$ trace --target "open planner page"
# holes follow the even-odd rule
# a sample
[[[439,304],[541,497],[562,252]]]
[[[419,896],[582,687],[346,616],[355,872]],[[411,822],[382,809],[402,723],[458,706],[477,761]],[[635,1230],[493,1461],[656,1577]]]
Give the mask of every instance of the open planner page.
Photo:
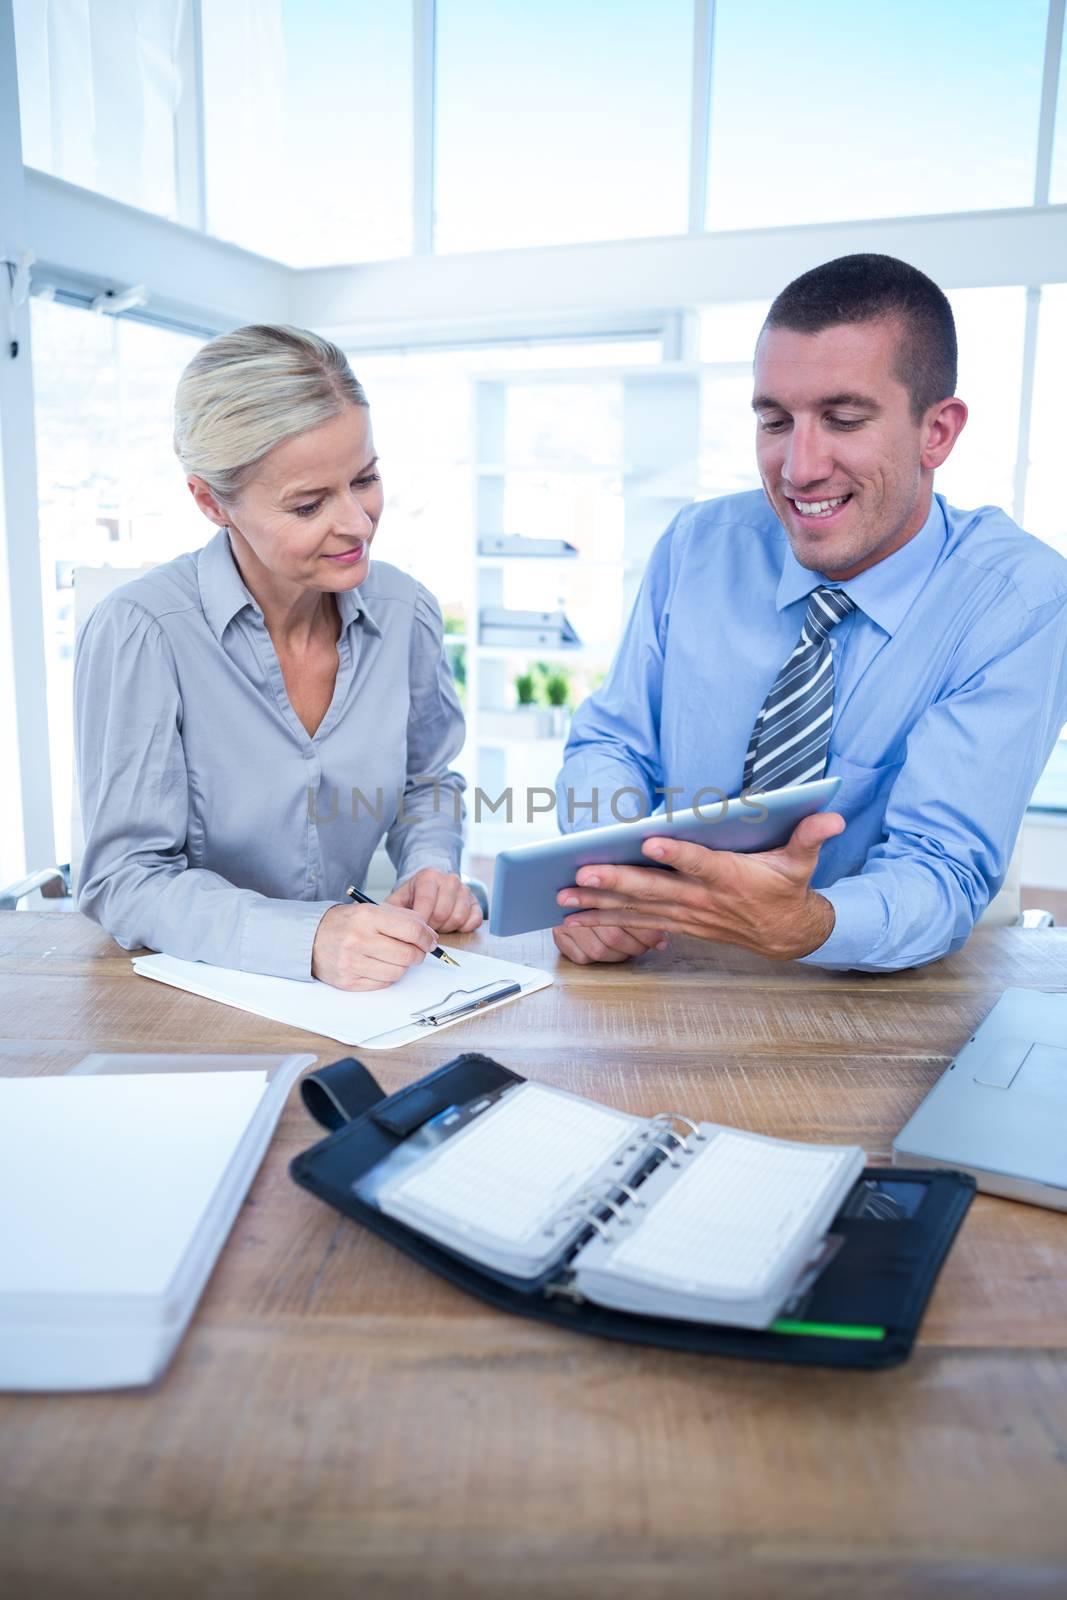
[[[639,1191],[643,1206],[625,1208],[625,1219],[609,1222],[606,1239],[593,1240],[577,1257],[575,1287],[593,1301],[636,1312],[760,1326],[773,1319],[815,1244],[828,1228],[864,1164],[862,1149],[793,1143],[705,1124],[700,1127],[706,1142],[690,1142],[690,1152],[658,1168]]]
[[[509,1091],[486,1112],[423,1158],[415,1168],[380,1188],[378,1201],[383,1211],[462,1253],[515,1275],[535,1276],[560,1253],[562,1213],[577,1202],[607,1166],[624,1177],[623,1169],[612,1166],[617,1157],[627,1166],[645,1157],[645,1121],[555,1089],[527,1083]]]

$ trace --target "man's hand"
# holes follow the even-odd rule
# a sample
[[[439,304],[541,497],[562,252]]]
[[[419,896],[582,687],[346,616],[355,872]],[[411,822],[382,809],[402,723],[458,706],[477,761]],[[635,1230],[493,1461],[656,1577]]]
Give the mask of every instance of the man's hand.
[[[440,933],[455,932],[472,933],[482,923],[483,917],[479,902],[457,875],[444,873],[434,868],[424,868],[396,887],[383,903],[408,909]]]
[[[637,929],[619,926],[597,927],[555,927],[551,932],[557,947],[563,955],[576,964],[588,964],[592,962],[622,962],[644,954],[651,948],[662,950],[667,948],[668,940],[660,929]]]
[[[624,928],[635,937],[643,929],[667,930],[717,942],[731,943],[773,959],[787,960],[811,953],[824,942],[834,927],[832,904],[809,887],[822,844],[845,829],[841,815],[830,812],[803,818],[783,848],[749,855],[709,849],[674,839],[647,839],[642,850],[647,857],[675,870],[664,872],[642,867],[584,867],[577,873],[577,888],[562,890],[556,899],[563,909],[577,908],[557,932],[574,936],[595,928],[602,939],[609,928]]]
[[[438,942],[434,930],[410,911],[384,905],[338,905],[331,907],[321,919],[316,930],[312,954],[312,977],[342,989],[357,992],[383,989],[398,981],[410,967],[421,962]]]

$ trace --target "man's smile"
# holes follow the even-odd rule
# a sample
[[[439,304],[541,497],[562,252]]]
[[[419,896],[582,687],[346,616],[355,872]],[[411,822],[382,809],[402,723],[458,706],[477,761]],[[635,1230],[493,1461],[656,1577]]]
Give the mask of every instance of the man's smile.
[[[806,498],[783,492],[783,497],[792,507],[797,520],[803,525],[818,524],[825,524],[835,521],[852,499],[852,493],[832,497]]]

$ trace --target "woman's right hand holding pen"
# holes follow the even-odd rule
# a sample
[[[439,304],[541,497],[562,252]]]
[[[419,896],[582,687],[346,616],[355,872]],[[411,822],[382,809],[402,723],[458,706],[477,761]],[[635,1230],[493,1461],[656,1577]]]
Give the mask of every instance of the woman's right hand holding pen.
[[[409,968],[420,963],[438,944],[434,930],[413,912],[393,905],[339,904],[324,913],[316,931],[312,954],[312,977],[343,990],[362,992],[386,988],[400,979]]]

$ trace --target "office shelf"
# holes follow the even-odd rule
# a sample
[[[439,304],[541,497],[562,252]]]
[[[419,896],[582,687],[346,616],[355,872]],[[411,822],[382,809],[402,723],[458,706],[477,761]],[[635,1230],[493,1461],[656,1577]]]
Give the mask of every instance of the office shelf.
[[[670,365],[485,374],[472,379],[472,486],[475,521],[467,607],[467,618],[477,619],[485,606],[565,611],[583,640],[573,646],[489,645],[470,637],[466,656],[468,737],[478,787],[497,793],[507,786],[553,786],[565,735],[533,738],[489,733],[480,726],[483,712],[505,712],[514,705],[513,678],[519,669],[539,661],[570,669],[580,678],[606,669],[633,603],[651,549],[673,514],[691,499],[699,460],[700,374],[696,366]],[[479,539],[508,533],[566,539],[578,548],[575,555],[486,554],[477,550]],[[530,827],[486,819],[473,825],[470,847],[476,853],[534,837]],[[549,521],[515,514],[516,495],[553,496]],[[585,416],[591,453],[572,452],[578,436],[556,424]],[[508,423],[509,402],[527,409],[526,442]],[[554,435],[562,455],[529,454]],[[530,391],[558,385],[560,396],[544,404]],[[605,501],[621,501],[621,514],[604,509]],[[538,475],[555,481],[544,488],[529,482]]]

